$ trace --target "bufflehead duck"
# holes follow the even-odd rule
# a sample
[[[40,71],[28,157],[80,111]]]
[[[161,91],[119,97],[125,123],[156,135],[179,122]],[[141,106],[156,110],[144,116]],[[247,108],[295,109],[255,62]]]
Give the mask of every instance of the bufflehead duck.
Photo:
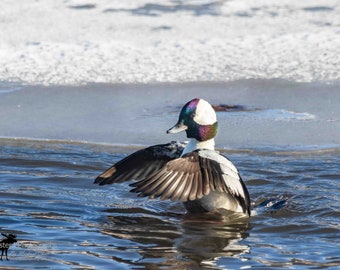
[[[167,133],[176,133],[185,131],[190,141],[186,144],[175,142],[151,146],[133,153],[115,164],[96,178],[94,183],[101,185],[109,184],[131,180],[137,180],[133,183],[131,192],[135,192],[142,196],[148,196],[152,198],[169,199],[182,202],[189,213],[216,212],[237,212],[250,216],[250,200],[248,191],[240,176],[237,168],[227,158],[215,151],[215,143],[214,138],[217,133],[218,124],[215,111],[209,103],[202,99],[195,98],[184,105],[180,113],[178,123],[167,131]]]

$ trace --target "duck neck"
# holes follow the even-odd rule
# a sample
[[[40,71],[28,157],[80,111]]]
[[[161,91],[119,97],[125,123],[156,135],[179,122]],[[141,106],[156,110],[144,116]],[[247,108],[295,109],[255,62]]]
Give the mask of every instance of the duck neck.
[[[198,149],[205,149],[214,150],[215,148],[215,142],[214,138],[204,141],[199,141],[193,138],[191,138],[183,151],[182,155],[183,157],[183,155]]]

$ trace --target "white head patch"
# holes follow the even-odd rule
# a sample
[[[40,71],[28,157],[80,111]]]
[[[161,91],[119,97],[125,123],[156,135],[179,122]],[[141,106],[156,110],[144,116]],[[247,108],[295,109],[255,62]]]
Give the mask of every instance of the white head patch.
[[[214,124],[217,120],[215,111],[214,110],[210,104],[206,101],[202,99],[200,99],[198,103],[196,108],[194,120],[197,124],[202,125],[210,125]]]

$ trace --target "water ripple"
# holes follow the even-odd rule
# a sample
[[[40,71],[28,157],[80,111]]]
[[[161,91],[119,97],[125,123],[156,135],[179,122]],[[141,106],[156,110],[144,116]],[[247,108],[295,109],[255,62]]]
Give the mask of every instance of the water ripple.
[[[99,265],[104,268],[127,269],[135,268],[218,269],[302,267],[323,268],[339,267],[338,242],[340,235],[339,218],[339,156],[337,152],[291,153],[229,152],[228,156],[238,167],[248,187],[254,206],[251,220],[222,218],[214,215],[187,215],[180,203],[139,198],[129,192],[128,183],[102,187],[91,184],[95,176],[109,164],[120,159],[126,154],[110,148],[107,152],[83,145],[48,144],[42,145],[4,145],[0,154],[0,177],[2,181],[0,188],[0,228],[2,233],[16,233],[18,242],[9,249],[9,260],[5,267],[24,268],[29,264],[31,269],[49,267],[60,269],[78,268],[91,270]]]

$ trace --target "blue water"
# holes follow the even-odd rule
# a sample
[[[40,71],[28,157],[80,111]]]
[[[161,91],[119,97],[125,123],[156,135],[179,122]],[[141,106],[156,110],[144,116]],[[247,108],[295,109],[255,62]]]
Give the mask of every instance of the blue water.
[[[301,269],[340,269],[340,202],[339,167],[340,161],[339,4],[332,0],[298,1],[161,1],[53,1],[3,1],[1,8],[0,75],[0,233],[17,235],[17,242],[9,247],[8,258],[0,261],[0,269]],[[253,206],[252,217],[248,220],[230,220],[212,215],[187,215],[180,203],[140,198],[129,192],[129,182],[108,186],[97,186],[92,183],[98,174],[127,155],[145,146],[185,139],[184,134],[168,135],[164,132],[176,123],[179,111],[185,102],[196,97],[204,98],[214,105],[234,109],[218,112],[219,132],[216,141],[217,148],[229,157],[238,168],[248,188]]]
[[[99,267],[113,267],[117,269],[148,269],[152,268],[189,269],[290,268],[336,268],[340,266],[339,245],[339,197],[339,149],[330,149],[322,151],[290,152],[224,152],[238,167],[248,187],[254,205],[253,216],[248,220],[225,221],[213,216],[187,216],[180,203],[142,199],[129,192],[128,183],[102,187],[93,184],[93,178],[111,164],[136,149],[84,144],[74,144],[33,141],[1,140],[0,168],[0,206],[1,232],[17,234],[18,242],[9,249],[9,261],[1,261],[3,267],[25,268],[29,264],[31,269],[49,266],[59,269],[81,269]]]
[[[245,81],[222,83],[141,85],[90,85],[75,87],[52,87],[0,84],[0,233],[16,233],[18,242],[9,248],[9,260],[0,261],[0,268],[25,269],[53,268],[58,269],[214,269],[282,268],[297,269],[336,269],[340,267],[339,245],[340,227],[340,181],[339,94],[337,84],[303,84],[281,81]],[[180,203],[140,198],[129,192],[129,183],[101,186],[92,184],[96,176],[117,161],[141,147],[184,138],[183,134],[171,137],[164,132],[176,122],[182,102],[199,95],[214,104],[235,105],[233,110],[217,113],[220,129],[216,140],[218,149],[228,156],[238,168],[248,188],[253,206],[252,217],[248,220],[230,220],[211,215],[196,216],[187,214]]]

